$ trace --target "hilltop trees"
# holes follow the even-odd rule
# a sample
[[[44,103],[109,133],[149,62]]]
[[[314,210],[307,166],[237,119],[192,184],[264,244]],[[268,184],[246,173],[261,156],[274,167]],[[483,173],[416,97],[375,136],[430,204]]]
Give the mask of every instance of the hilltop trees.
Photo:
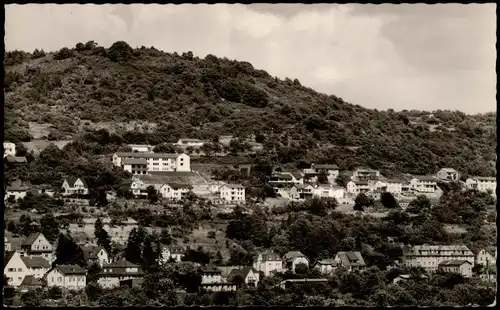
[[[407,212],[416,214],[430,210],[431,206],[431,203],[427,196],[423,195],[419,195],[413,200],[409,203],[407,210]]]
[[[373,204],[373,199],[370,198],[363,193],[359,193],[356,197],[355,199],[355,203],[354,210],[356,210],[363,211],[364,207],[367,207]]]
[[[85,268],[87,264],[85,260],[83,251],[76,243],[72,237],[61,233],[58,240],[57,244],[56,253],[56,259],[52,265],[58,265],[75,264]]]
[[[102,222],[100,218],[98,218],[95,223],[94,230],[94,234],[97,240],[97,244],[101,246],[109,253],[111,253],[111,241],[107,231],[103,228],[103,226]]]
[[[399,207],[399,205],[398,203],[392,194],[388,192],[384,192],[381,196],[381,202],[383,206],[389,209],[393,209]]]

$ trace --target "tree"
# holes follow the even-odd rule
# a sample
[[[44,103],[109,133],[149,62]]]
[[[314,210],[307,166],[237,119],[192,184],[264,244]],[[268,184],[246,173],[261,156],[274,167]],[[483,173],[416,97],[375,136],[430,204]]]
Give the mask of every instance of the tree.
[[[153,249],[152,244],[152,240],[150,236],[147,236],[145,240],[144,241],[144,245],[142,253],[143,262],[147,269],[148,268],[154,265],[157,260],[157,256],[155,251]]]
[[[323,170],[318,174],[317,179],[318,183],[323,184],[328,184],[328,173],[325,171]]]
[[[345,187],[350,180],[350,177],[347,175],[343,173],[339,173],[339,174],[335,180],[336,184],[340,186]]]
[[[113,44],[108,50],[107,55],[109,59],[115,62],[126,61],[132,58],[133,58],[133,50],[126,42],[122,41],[118,41]]]
[[[157,190],[152,186],[148,186],[147,189],[148,198],[152,204],[158,202],[159,198]]]
[[[28,151],[26,147],[25,147],[23,143],[17,143],[16,146],[16,156],[26,156],[26,155]]]
[[[82,267],[86,267],[86,262],[83,251],[76,243],[71,236],[67,235],[61,233],[58,240],[56,252],[56,259],[52,265],[59,265],[74,264],[78,265]]]
[[[125,259],[135,264],[142,264],[142,246],[145,236],[141,226],[139,229],[133,228],[129,235],[127,246],[125,252]]]
[[[177,153],[177,149],[176,148],[173,144],[167,143],[161,143],[163,144],[156,145],[153,150],[156,153]]]
[[[389,192],[383,192],[381,196],[381,202],[384,206],[385,208],[392,209],[399,207],[399,205],[397,201],[395,199],[393,195]]]
[[[428,211],[431,207],[431,203],[427,196],[423,195],[419,195],[413,200],[409,203],[407,210],[407,212],[415,214]]]
[[[52,287],[50,287],[48,291],[48,296],[50,299],[54,299],[56,300],[62,298],[62,291],[60,287],[54,286]]]
[[[168,230],[166,229],[162,229],[160,235],[160,242],[163,244],[169,245],[173,243],[174,240],[172,236]]]
[[[301,264],[297,264],[295,268],[295,273],[303,275],[307,274],[307,273],[309,269],[307,265],[303,263],[299,263]]]
[[[42,230],[43,235],[51,242],[55,241],[58,237],[60,232],[59,231],[59,224],[52,214],[53,213],[48,213],[41,218],[40,222]]]
[[[103,227],[102,221],[99,217],[96,221],[94,228],[94,234],[97,240],[97,244],[101,246],[110,254],[111,254],[111,240],[107,232]]]
[[[359,193],[355,199],[355,203],[354,210],[357,210],[362,211],[364,207],[366,207],[372,205],[373,201],[372,199],[371,199],[363,193]]]
[[[98,278],[98,274],[101,272],[101,268],[99,264],[95,263],[93,263],[88,269],[86,280],[88,282],[86,283],[97,282]]]

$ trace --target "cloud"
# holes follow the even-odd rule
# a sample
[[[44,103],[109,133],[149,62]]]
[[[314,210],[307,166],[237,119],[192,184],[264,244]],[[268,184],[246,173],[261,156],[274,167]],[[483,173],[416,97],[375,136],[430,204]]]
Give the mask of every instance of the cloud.
[[[281,78],[298,78],[302,84],[322,92],[336,95],[349,102],[370,108],[399,110],[406,109],[434,110],[439,109],[461,110],[468,113],[496,111],[496,83],[495,62],[496,20],[494,4],[394,5],[340,5],[318,4],[313,5],[271,4],[231,5],[227,4],[207,5],[78,5],[28,4],[30,5],[6,5],[5,43],[7,50],[20,49],[30,51],[40,47],[47,51],[93,40],[106,47],[119,40],[124,40],[134,47],[153,46],[167,52],[193,52],[196,56],[204,57],[208,54],[250,62],[256,67]]]

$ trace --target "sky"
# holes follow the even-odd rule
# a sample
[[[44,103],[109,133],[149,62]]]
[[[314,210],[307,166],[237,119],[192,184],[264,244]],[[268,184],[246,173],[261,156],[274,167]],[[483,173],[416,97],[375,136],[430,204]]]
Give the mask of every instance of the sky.
[[[183,52],[192,51],[194,55],[202,58],[209,54],[252,63],[255,68],[262,69],[279,78],[298,78],[303,85],[327,94],[333,94],[351,103],[378,110],[458,110],[471,114],[496,111],[496,4],[399,4],[370,5],[354,4],[253,4],[249,5],[231,4],[198,4],[166,5],[144,4],[122,5],[37,4],[5,6],[5,47],[7,51],[16,49],[31,52],[36,48],[48,51],[54,51],[92,40],[107,48],[117,41],[124,41],[133,47],[152,46],[166,52]]]

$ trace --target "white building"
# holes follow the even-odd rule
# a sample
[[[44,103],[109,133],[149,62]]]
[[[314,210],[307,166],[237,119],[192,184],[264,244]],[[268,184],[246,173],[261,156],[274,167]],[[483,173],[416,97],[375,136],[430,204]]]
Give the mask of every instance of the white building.
[[[496,192],[496,178],[494,177],[471,177],[466,180],[466,186],[470,189],[476,189],[483,192],[488,192],[486,191],[491,190],[494,195]]]
[[[91,244],[86,244],[80,246],[84,254],[84,256],[87,261],[89,265],[96,263],[101,267],[102,267],[107,264],[111,264],[111,258],[110,253],[109,253],[101,246],[99,246]]]
[[[7,187],[4,199],[6,201],[10,198],[15,200],[16,201],[21,198],[24,198],[26,195],[29,189],[28,187],[23,187],[13,186],[11,187]]]
[[[233,269],[230,273],[228,277],[228,281],[231,282],[235,282],[237,276],[240,276],[244,283],[249,286],[252,287],[257,287],[260,279],[260,276],[258,271],[252,267],[244,267],[240,269]]]
[[[141,269],[140,266],[132,263],[123,258],[123,259],[110,264],[104,265],[101,271],[98,276],[98,284],[104,288],[112,288],[119,287],[121,281],[141,279],[144,277],[144,273]]]
[[[314,187],[312,191],[313,195],[313,196],[320,197],[330,198],[334,198],[338,200],[343,199],[345,195],[345,189],[342,187],[330,185],[330,186],[319,185],[319,186]]]
[[[10,286],[16,287],[20,286],[25,276],[30,274],[28,269],[18,252],[8,252],[4,258],[4,275],[7,279],[9,287]]]
[[[220,187],[220,198],[227,201],[238,202],[244,202],[245,200],[245,187],[241,185],[237,184],[226,184]]]
[[[432,176],[415,176],[411,179],[410,183],[410,187],[415,191],[422,193],[432,193],[436,192],[438,188],[437,185],[437,180]]]
[[[484,266],[491,265],[496,265],[496,259],[497,251],[496,247],[489,247],[485,249],[481,249],[476,256],[476,264],[480,264]]]
[[[165,183],[160,186],[159,191],[160,195],[164,198],[169,199],[179,200],[185,197],[187,194],[193,190],[193,186],[192,186],[188,184],[183,184],[168,182],[169,183]]]
[[[283,258],[286,268],[292,271],[293,272],[295,272],[296,266],[300,264],[305,264],[308,268],[309,266],[309,259],[303,254],[299,251],[290,251],[285,254]]]
[[[402,186],[404,182],[400,180],[394,179],[388,179],[386,182],[387,185],[386,190],[388,192],[392,194],[401,194],[402,192]]]
[[[158,260],[161,265],[165,264],[171,259],[177,262],[180,262],[185,255],[186,251],[184,248],[179,247],[175,246],[170,246],[172,247],[163,247],[160,256]]]
[[[262,271],[266,277],[271,275],[272,272],[281,272],[283,269],[283,262],[281,258],[278,254],[271,252],[263,252],[265,253],[260,253],[254,261],[253,266],[257,271]]]
[[[68,195],[72,195],[76,194],[87,195],[89,191],[88,187],[84,179],[82,178],[70,177],[65,179],[62,185],[63,195],[67,196]]]
[[[334,259],[334,260],[337,264],[337,267],[342,267],[346,268],[349,272],[356,271],[364,271],[366,267],[366,264],[360,252],[344,252],[342,251],[337,253]]]
[[[448,181],[458,181],[460,177],[459,173],[454,169],[452,168],[442,168],[442,169],[438,171],[437,175],[436,175],[438,179]]]
[[[133,152],[150,153],[153,152],[153,146],[149,145],[137,144],[128,144],[128,146],[132,149],[132,153]]]
[[[148,163],[146,159],[125,158],[121,161],[122,165],[122,169],[129,172],[133,175],[146,175],[148,170]]]
[[[354,171],[352,177],[350,178],[354,181],[361,181],[376,180],[380,178],[380,172],[377,170],[366,168],[358,168],[358,169]]]
[[[138,175],[133,177],[130,185],[130,189],[133,195],[137,197],[148,197],[147,189],[149,186],[153,186],[161,197],[167,199],[176,199],[178,200],[184,198],[186,194],[193,190],[192,186],[188,184],[183,184],[165,181],[168,179],[161,176],[154,175]]]
[[[414,247],[404,255],[404,264],[408,267],[422,267],[428,271],[433,271],[437,270],[440,263],[449,260],[467,260],[474,266],[475,255],[466,245],[418,245]]]
[[[312,163],[310,168],[304,169],[303,171],[305,175],[309,178],[311,182],[318,182],[317,178],[319,174],[325,173],[329,184],[335,184],[335,179],[338,177],[339,173],[339,169],[337,165],[331,164],[316,164]]]
[[[122,167],[122,163],[123,159],[142,159],[147,161],[147,171],[191,171],[190,166],[190,157],[185,154],[178,154],[156,153],[130,153],[118,152],[113,155],[113,164],[116,166]]]
[[[15,144],[9,141],[4,141],[3,146],[4,150],[4,154],[3,156],[4,158],[7,156],[15,156],[16,154],[16,148]]]
[[[174,143],[174,145],[182,148],[192,147],[195,148],[199,148],[203,146],[203,145],[207,142],[202,140],[196,139],[192,139],[184,138],[182,139],[178,139],[180,140],[176,143]]]
[[[303,176],[297,173],[285,172],[274,172],[270,178],[269,180],[269,184],[276,186],[282,185],[285,186],[291,186],[295,185],[302,184],[304,183],[304,179]]]
[[[472,277],[472,268],[473,264],[466,260],[446,260],[441,262],[440,262],[438,266],[438,269],[443,271],[446,272],[456,273],[460,274],[464,277]]]
[[[46,274],[47,286],[52,287],[54,286],[71,290],[80,290],[85,288],[86,284],[86,280],[87,270],[77,265],[57,265],[49,270]]]
[[[314,268],[316,268],[321,274],[326,275],[330,275],[336,270],[338,263],[338,262],[333,259],[324,259],[317,262]]]
[[[299,185],[295,185],[290,189],[289,194],[290,199],[295,200],[300,200],[313,197],[313,194],[314,188],[312,185],[308,184],[307,185],[297,184]]]

